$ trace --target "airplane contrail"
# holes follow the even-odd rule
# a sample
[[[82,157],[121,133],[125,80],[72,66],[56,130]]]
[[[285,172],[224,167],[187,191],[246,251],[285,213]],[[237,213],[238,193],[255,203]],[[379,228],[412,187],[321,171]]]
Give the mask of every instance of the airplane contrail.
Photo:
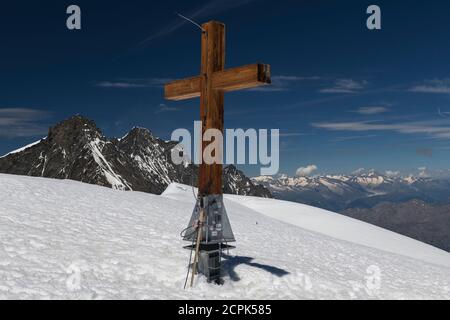
[[[190,13],[185,15],[191,19],[201,19],[205,17],[221,13],[247,4],[258,0],[229,0],[225,1],[221,0],[211,0],[205,5],[194,10]],[[184,25],[188,21],[184,20],[178,19],[173,21],[169,24],[163,27],[149,36],[138,44],[137,46],[140,46],[148,42],[160,37],[170,34],[178,29]]]

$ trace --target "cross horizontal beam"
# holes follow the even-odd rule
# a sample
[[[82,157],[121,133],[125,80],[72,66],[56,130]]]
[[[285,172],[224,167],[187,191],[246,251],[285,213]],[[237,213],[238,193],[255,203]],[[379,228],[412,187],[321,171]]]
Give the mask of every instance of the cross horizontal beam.
[[[264,85],[271,83],[270,66],[265,64],[253,64],[244,66],[233,68],[222,71],[214,72],[212,75],[212,88],[215,90],[219,90],[226,92],[252,88]],[[201,93],[201,87],[202,77],[200,76],[174,81],[165,85],[165,98],[169,100],[178,101],[192,98],[199,97]]]

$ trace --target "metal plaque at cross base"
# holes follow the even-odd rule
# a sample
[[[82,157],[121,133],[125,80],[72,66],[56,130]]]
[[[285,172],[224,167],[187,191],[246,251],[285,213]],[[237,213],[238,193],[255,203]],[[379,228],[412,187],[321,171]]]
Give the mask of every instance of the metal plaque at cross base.
[[[205,217],[205,223],[202,228],[202,244],[209,245],[223,243],[234,242],[235,240],[234,236],[226,211],[223,201],[223,195],[208,195],[210,196],[205,196],[197,202],[190,220],[188,227],[195,226],[199,220],[200,213],[202,205],[201,202],[203,202],[203,207],[206,214]],[[185,234],[184,240],[189,241],[195,240],[195,236],[193,232]]]
[[[225,24],[218,22],[212,21],[202,25],[201,54],[201,72],[199,76],[171,82],[165,85],[165,99],[176,101],[200,97],[200,117],[202,124],[202,137],[210,128],[224,133],[224,93],[244,89],[270,84],[270,65],[258,63],[229,69],[225,69]],[[184,240],[191,241],[192,245],[187,247],[196,251],[192,271],[191,287],[196,272],[204,274],[209,281],[221,282],[221,251],[230,247],[228,243],[235,240],[223,201],[222,180],[222,163],[207,164],[203,157],[205,149],[211,142],[202,141],[201,157],[202,161],[199,169],[199,186],[198,199],[191,218]],[[218,150],[219,154],[223,155],[222,150]]]

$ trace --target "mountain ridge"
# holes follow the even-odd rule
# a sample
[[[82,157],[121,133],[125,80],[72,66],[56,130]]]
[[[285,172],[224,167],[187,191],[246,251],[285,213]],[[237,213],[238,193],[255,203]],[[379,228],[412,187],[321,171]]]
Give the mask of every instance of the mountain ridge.
[[[49,128],[48,136],[37,142],[11,152],[0,158],[0,173],[34,176],[62,179],[69,179],[121,190],[129,190],[146,192],[160,195],[170,183],[175,182],[187,184],[197,184],[198,167],[190,164],[174,165],[171,160],[171,150],[179,143],[171,141],[165,141],[155,136],[146,128],[134,127],[121,139],[105,137],[95,122],[80,115],[76,115]],[[238,170],[233,166],[224,168],[224,190],[231,193],[265,197],[272,197],[267,189],[252,182],[243,172]]]
[[[434,178],[409,176],[405,177],[397,176],[393,177],[374,172],[349,175],[321,175],[310,177],[290,177],[286,175],[280,175],[276,177],[262,176],[252,178],[253,182],[263,185],[271,191],[275,198],[308,204],[336,212],[352,208],[371,208],[382,202],[404,202],[415,199],[425,201],[432,204],[450,204],[450,179],[438,179]]]

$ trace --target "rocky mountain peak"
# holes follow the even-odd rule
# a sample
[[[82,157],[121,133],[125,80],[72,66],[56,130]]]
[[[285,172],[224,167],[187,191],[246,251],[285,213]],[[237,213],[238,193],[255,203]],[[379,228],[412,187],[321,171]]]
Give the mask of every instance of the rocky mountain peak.
[[[103,136],[101,131],[92,120],[89,119],[80,115],[76,115],[63,121],[52,127],[49,130],[48,136],[46,140],[48,144],[55,144],[64,147],[70,147],[77,144],[82,143],[87,143]]]
[[[131,131],[127,134],[127,137],[140,138],[151,139],[155,138],[154,137],[150,130],[146,128],[138,127],[133,127]]]
[[[150,130],[146,129],[147,128],[134,127],[129,133],[120,140],[119,144],[121,148],[125,151],[131,153],[135,153],[141,151],[147,153],[151,150],[159,147],[162,141],[158,138],[154,137]]]
[[[234,165],[229,165],[223,168],[223,176],[224,192],[232,194],[254,195],[256,194],[262,197],[271,198],[272,196],[269,190],[253,181],[249,178],[241,171],[237,169]]]
[[[226,172],[230,174],[235,174],[239,172],[239,170],[233,165],[229,165],[225,167],[224,170]]]

